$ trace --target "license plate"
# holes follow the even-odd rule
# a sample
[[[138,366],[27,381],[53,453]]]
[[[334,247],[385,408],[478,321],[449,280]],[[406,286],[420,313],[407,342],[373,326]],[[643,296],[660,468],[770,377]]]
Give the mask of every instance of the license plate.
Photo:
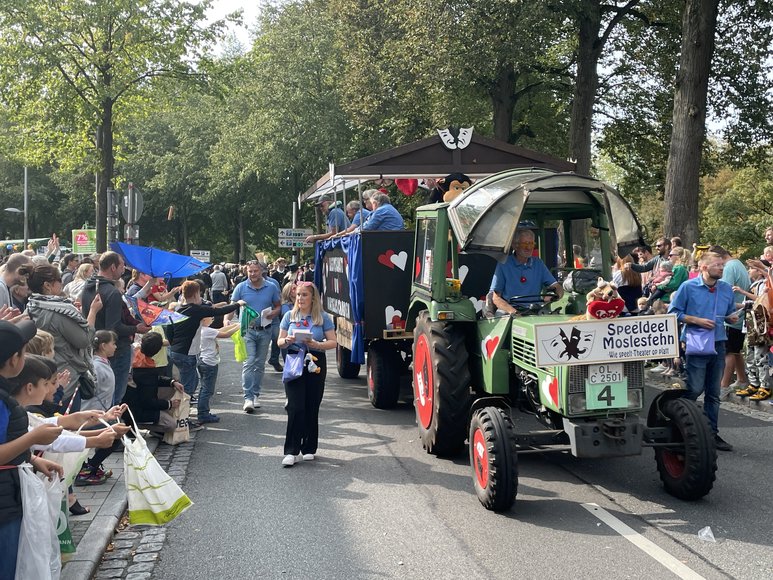
[[[591,410],[615,409],[628,407],[628,388],[627,379],[624,375],[622,362],[603,364],[589,365],[586,383],[586,409]]]

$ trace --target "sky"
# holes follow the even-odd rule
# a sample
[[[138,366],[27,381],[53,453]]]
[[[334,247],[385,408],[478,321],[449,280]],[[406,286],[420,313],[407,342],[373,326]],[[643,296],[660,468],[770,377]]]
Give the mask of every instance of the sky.
[[[226,15],[240,9],[243,10],[243,20],[244,26],[240,27],[231,27],[232,31],[247,49],[250,45],[250,37],[248,29],[253,27],[259,11],[259,0],[213,0],[211,9],[209,13],[210,20],[216,20],[222,18]]]

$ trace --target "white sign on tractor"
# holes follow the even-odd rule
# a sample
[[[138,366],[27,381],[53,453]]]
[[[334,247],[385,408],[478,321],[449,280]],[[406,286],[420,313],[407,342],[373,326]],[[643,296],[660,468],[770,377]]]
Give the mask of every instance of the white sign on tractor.
[[[546,366],[601,363],[620,363],[633,360],[644,360],[674,358],[679,356],[679,342],[676,318],[673,314],[643,317],[629,317],[593,320],[570,320],[559,323],[535,324],[536,359],[539,366]]]

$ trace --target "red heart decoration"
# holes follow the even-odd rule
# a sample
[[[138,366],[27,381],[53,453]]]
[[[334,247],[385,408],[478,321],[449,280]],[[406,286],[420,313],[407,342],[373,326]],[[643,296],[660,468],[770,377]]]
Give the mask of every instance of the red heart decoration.
[[[549,391],[549,395],[554,405],[558,406],[558,383],[557,378],[554,378],[550,384],[548,391]]]
[[[378,256],[378,262],[387,267],[394,270],[395,265],[391,262],[390,257],[395,253],[392,249],[385,251],[385,253]]]
[[[617,298],[609,302],[598,300],[590,302],[587,307],[587,311],[590,317],[596,319],[606,319],[618,317],[622,312],[625,306],[624,300],[620,298]]]
[[[414,279],[418,279],[419,275],[421,271],[421,266],[420,259],[417,257],[415,261],[415,268]]]
[[[392,322],[393,329],[400,329],[404,328],[404,323],[401,318],[397,315],[394,315],[391,322]]]
[[[495,352],[500,340],[499,336],[495,337],[487,340],[485,344],[486,351],[486,355],[489,360],[493,357],[494,352]]]
[[[406,195],[409,196],[413,195],[418,189],[418,179],[395,179],[395,183],[398,189],[399,190]]]

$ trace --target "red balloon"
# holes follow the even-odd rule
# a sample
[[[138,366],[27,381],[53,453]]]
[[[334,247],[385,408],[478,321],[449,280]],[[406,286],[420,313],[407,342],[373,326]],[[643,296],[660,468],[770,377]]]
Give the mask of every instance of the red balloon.
[[[418,179],[396,179],[395,183],[398,189],[403,193],[408,196],[413,195],[417,191],[418,187]]]

